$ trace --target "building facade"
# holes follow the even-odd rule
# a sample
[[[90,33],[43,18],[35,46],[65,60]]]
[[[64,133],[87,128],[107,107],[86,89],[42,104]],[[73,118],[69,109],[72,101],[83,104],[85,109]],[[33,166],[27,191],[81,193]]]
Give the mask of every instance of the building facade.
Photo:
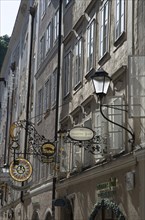
[[[144,84],[145,54],[144,37],[145,33],[144,20],[145,3],[141,0],[91,0],[81,1],[70,0],[58,1],[54,0],[34,1],[22,0],[1,73],[0,89],[1,117],[0,129],[1,137],[1,167],[5,164],[10,165],[18,157],[23,157],[32,163],[33,173],[28,181],[22,183],[14,180],[10,182],[0,180],[1,194],[1,219],[42,220],[56,219],[61,220],[84,220],[130,219],[141,220],[145,218],[145,203],[144,190],[145,176],[144,172],[145,164],[145,120],[144,102],[145,97]],[[92,82],[92,77],[97,70],[101,71],[105,70],[112,80],[106,96],[101,101],[96,94]],[[44,161],[39,148],[46,141],[55,145],[55,153],[52,160]],[[13,143],[9,134],[9,130],[14,122],[19,122],[21,128],[18,132],[18,141],[14,142],[21,146],[14,151]],[[93,133],[93,137],[89,139],[80,131]],[[33,148],[33,152],[29,151],[30,144]],[[21,122],[25,123],[24,128]],[[76,138],[71,137],[76,134]]]

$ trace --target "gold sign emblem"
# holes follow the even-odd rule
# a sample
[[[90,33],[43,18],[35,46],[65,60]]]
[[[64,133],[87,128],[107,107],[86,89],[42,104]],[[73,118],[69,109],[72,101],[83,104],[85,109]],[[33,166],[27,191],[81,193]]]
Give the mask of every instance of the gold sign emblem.
[[[31,163],[27,160],[23,158],[17,158],[16,160],[11,162],[10,166],[9,170],[10,168],[10,174],[12,178],[16,181],[21,182],[25,181],[29,179],[32,173],[32,167]]]
[[[54,147],[53,143],[47,142],[48,143],[44,143],[41,147],[41,150],[42,154],[48,156],[48,157],[54,155],[55,151],[55,145]]]

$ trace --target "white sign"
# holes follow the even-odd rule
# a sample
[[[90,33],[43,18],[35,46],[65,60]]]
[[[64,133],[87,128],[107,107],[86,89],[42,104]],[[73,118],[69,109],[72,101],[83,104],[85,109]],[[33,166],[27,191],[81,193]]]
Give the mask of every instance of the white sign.
[[[71,129],[69,133],[70,138],[77,141],[86,141],[91,140],[94,136],[94,134],[93,130],[89,129],[91,128],[83,127],[75,127]]]

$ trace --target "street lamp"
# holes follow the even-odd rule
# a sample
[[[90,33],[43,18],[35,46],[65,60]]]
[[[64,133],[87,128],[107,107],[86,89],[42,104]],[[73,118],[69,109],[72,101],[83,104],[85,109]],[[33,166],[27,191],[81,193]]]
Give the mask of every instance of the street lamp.
[[[95,74],[91,76],[93,83],[96,94],[99,96],[100,100],[106,95],[111,81],[112,80],[110,76],[109,78],[107,71],[106,73],[101,67],[99,70],[94,73]]]
[[[105,119],[111,123],[120,127],[129,133],[130,133],[130,134],[132,138],[130,140],[132,144],[132,148],[133,150],[135,140],[135,136],[134,133],[125,127],[113,121],[106,117],[106,115],[104,115],[103,111],[102,107],[103,109],[103,105],[102,103],[103,97],[107,95],[108,90],[111,80],[112,80],[111,77],[108,76],[108,73],[101,68],[97,70],[91,77],[92,81],[94,86],[95,92],[99,98],[100,100],[100,112],[101,114]],[[108,105],[106,106],[106,105],[104,106],[109,107]],[[115,109],[115,105],[113,108]],[[119,109],[122,110],[123,112],[123,109]]]

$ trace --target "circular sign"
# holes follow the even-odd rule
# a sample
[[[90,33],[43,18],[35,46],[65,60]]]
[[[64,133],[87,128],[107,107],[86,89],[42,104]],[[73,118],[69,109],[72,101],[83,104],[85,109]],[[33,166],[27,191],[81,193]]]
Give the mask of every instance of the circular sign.
[[[42,154],[48,156],[48,157],[54,155],[55,151],[55,147],[54,144],[50,142],[48,142],[44,143],[41,147],[41,150]]]
[[[10,165],[10,169],[9,167],[11,177],[15,180],[19,182],[21,182],[25,181],[29,179],[32,173],[32,167],[31,163],[27,160],[23,158],[17,158],[16,161],[12,161]]]
[[[71,129],[69,133],[70,138],[77,141],[86,141],[91,140],[94,136],[94,134],[93,130],[89,129],[91,128],[83,127],[75,127]]]

